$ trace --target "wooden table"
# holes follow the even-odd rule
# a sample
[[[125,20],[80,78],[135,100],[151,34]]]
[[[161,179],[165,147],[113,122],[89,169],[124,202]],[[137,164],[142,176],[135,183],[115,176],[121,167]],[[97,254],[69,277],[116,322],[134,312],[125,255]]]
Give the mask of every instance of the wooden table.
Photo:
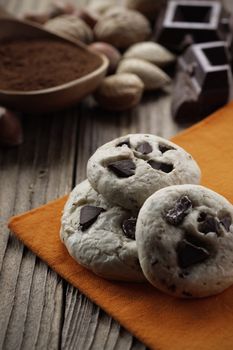
[[[6,224],[10,216],[32,209],[67,193],[86,176],[86,164],[88,159],[98,146],[120,135],[138,132],[155,134],[169,138],[181,129],[172,120],[170,114],[170,97],[168,92],[148,94],[139,107],[127,113],[107,113],[95,107],[91,98],[86,99],[83,103],[72,109],[43,116],[22,116],[25,135],[24,144],[18,148],[0,150],[0,349],[43,349],[114,350],[142,350],[146,347],[136,339],[91,301],[61,278],[10,234]],[[45,9],[49,2],[45,0],[0,0],[0,4],[13,13],[19,15],[27,9]],[[233,7],[232,0],[226,0],[227,5]],[[84,0],[77,3],[86,3]]]

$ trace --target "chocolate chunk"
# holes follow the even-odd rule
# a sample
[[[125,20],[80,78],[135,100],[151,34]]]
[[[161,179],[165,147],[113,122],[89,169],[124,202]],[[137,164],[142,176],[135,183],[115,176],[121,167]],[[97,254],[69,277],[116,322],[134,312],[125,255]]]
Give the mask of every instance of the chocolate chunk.
[[[163,153],[164,153],[170,150],[174,150],[174,148],[173,147],[161,144],[160,143],[158,147],[162,154]]]
[[[116,145],[116,147],[120,147],[124,145],[126,145],[130,148],[131,147],[129,139],[125,139],[127,140],[122,141]]]
[[[165,218],[168,223],[172,225],[177,226],[181,223],[192,207],[192,203],[188,196],[183,196],[177,200],[173,208],[172,208],[165,214]]]
[[[193,76],[194,76],[196,68],[197,68],[197,64],[196,62],[192,62],[188,64],[187,65],[187,66],[185,70],[188,74],[188,75],[192,77]]]
[[[80,213],[80,226],[82,231],[83,231],[89,228],[96,220],[100,214],[101,212],[105,211],[103,208],[94,206],[86,205],[87,206],[82,207]]]
[[[118,176],[124,178],[129,177],[135,174],[135,171],[136,167],[133,161],[131,160],[120,160],[122,161],[117,161],[109,164],[108,167],[109,171],[110,170]]]
[[[153,169],[160,170],[166,173],[170,173],[173,169],[173,165],[172,164],[162,163],[157,161],[151,160],[149,161],[148,162],[148,163]]]
[[[199,222],[200,222],[204,221],[207,215],[205,212],[201,212],[199,215],[198,219],[196,220]]]
[[[221,218],[220,222],[224,227],[226,230],[227,231],[229,232],[230,227],[232,223],[232,220],[230,215],[226,215],[225,217]]]
[[[197,246],[191,243],[184,239],[184,240],[178,243],[177,248],[178,265],[182,268],[186,268],[188,267],[202,262],[209,258],[210,254],[205,248]]]
[[[207,214],[203,222],[201,222],[198,226],[198,230],[203,233],[206,234],[210,232],[214,232],[218,234],[220,234],[220,223],[217,218],[214,217],[214,216]]]
[[[161,163],[153,160],[149,160],[151,161],[148,161],[148,164],[154,169],[159,170],[161,165]]]
[[[168,48],[173,51],[174,50],[178,52],[194,42],[204,42],[204,43],[215,40],[218,41],[225,41],[229,42],[231,38],[229,27],[229,14],[224,9],[222,4],[215,1],[194,1],[175,0],[171,1],[168,1],[165,10],[160,12],[159,17],[156,22],[155,35],[155,41]]]
[[[217,41],[216,42],[191,45],[185,53],[179,57],[172,96],[172,102],[171,106],[173,118],[178,122],[183,123],[188,123],[199,120],[208,115],[223,105],[228,101],[232,79],[231,75],[229,73],[230,69],[228,57],[228,52],[227,43]],[[201,59],[205,56],[205,60]]]
[[[143,142],[143,143],[138,146],[137,145],[136,151],[137,151],[143,154],[147,154],[151,153],[153,149],[152,149],[151,145],[147,142]]]
[[[181,123],[187,123],[193,120],[198,120],[199,112],[199,105],[198,94],[189,75],[186,71],[182,71],[178,70],[174,82],[174,88],[172,92],[172,96],[171,111],[172,115],[176,122]]]
[[[131,239],[135,240],[135,231],[137,219],[133,217],[130,218],[125,220],[124,220],[122,224],[122,229],[126,237],[130,238]]]
[[[208,251],[208,243],[203,236],[190,233],[189,232],[185,232],[184,239],[190,243],[191,244],[196,246],[200,246],[206,248]]]
[[[162,171],[166,173],[170,173],[173,169],[173,165],[171,164],[162,163],[160,169]]]

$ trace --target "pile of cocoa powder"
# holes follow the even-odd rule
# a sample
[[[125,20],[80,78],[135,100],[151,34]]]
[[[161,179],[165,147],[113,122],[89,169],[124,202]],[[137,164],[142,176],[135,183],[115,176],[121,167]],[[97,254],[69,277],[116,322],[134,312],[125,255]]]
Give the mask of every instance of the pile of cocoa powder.
[[[16,40],[7,40],[0,42],[0,90],[28,91],[45,89],[64,84],[84,76],[98,68],[101,64],[101,58],[77,46],[67,42],[59,40],[41,39],[18,39]]]

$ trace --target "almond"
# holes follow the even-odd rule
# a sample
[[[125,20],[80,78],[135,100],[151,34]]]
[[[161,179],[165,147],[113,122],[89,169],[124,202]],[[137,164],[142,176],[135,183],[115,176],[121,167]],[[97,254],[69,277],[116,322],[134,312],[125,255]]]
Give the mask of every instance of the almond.
[[[44,25],[45,28],[50,31],[67,38],[67,39],[78,40],[79,40],[87,44],[93,41],[93,34],[91,28],[81,19],[74,15],[63,15],[50,20]]]
[[[140,59],[134,58],[124,58],[120,63],[117,70],[117,74],[120,73],[120,74],[125,73],[132,73],[137,75],[143,82],[146,90],[152,90],[159,89],[163,87],[167,84],[170,83],[170,79],[168,75],[165,73],[159,68],[151,63],[148,62]]]
[[[143,93],[144,85],[140,78],[133,74],[127,73],[122,74],[114,75],[108,77],[104,79],[95,93],[95,97],[100,106],[107,110],[116,111],[123,111],[131,108],[137,105],[140,101]]]
[[[142,15],[139,12],[125,9],[120,9],[116,8],[118,9],[108,11],[98,22],[94,28],[94,33],[97,40],[106,42],[118,48],[122,49],[126,49],[133,44],[142,41],[146,40],[150,36],[151,32],[149,21]]]
[[[174,62],[176,58],[172,53],[162,46],[157,43],[153,42],[141,42],[143,43],[138,43],[133,45],[125,52],[124,57],[127,58],[137,58],[145,60],[154,64],[160,67],[163,67],[170,64]]]

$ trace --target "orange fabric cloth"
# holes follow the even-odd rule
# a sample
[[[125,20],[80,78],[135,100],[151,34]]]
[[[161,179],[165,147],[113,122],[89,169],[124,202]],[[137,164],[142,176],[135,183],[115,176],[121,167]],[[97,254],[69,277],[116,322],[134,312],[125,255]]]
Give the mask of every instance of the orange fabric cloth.
[[[186,300],[176,299],[161,293],[148,284],[124,283],[107,281],[96,276],[75,262],[69,255],[65,247],[60,241],[59,232],[61,212],[67,196],[47,205],[11,219],[9,227],[23,243],[49,265],[55,271],[85,294],[143,342],[152,349],[167,350],[180,350],[184,349],[193,350],[232,350],[233,346],[233,286],[220,295],[200,300]],[[173,141],[182,146],[193,155],[201,167],[203,175],[202,183],[225,196],[233,203],[233,104],[233,102],[207,119],[175,137]]]

